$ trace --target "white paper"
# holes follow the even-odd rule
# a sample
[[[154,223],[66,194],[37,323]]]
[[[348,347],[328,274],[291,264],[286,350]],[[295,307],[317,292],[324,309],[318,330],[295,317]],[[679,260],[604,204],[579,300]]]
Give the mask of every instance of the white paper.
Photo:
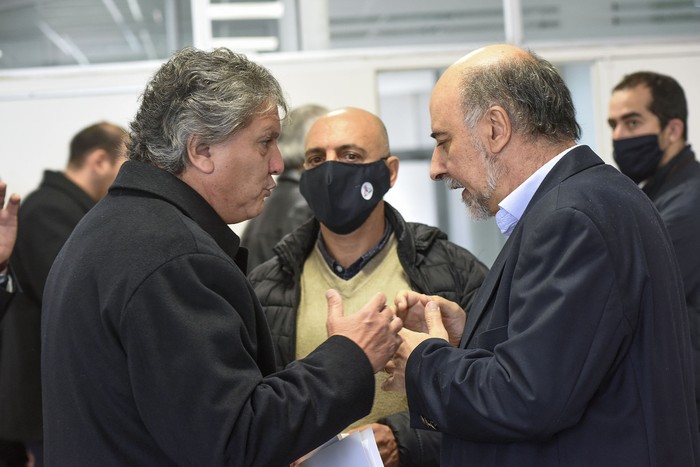
[[[371,428],[345,435],[341,435],[332,439],[317,449],[305,460],[298,465],[302,467],[384,467],[375,440],[373,432]]]

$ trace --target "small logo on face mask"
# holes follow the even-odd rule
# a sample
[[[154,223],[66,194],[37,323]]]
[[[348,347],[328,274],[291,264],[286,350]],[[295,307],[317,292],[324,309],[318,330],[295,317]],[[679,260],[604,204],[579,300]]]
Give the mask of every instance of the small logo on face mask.
[[[361,189],[361,195],[365,200],[369,200],[372,198],[373,192],[373,187],[371,183],[370,182],[366,182],[362,184]]]

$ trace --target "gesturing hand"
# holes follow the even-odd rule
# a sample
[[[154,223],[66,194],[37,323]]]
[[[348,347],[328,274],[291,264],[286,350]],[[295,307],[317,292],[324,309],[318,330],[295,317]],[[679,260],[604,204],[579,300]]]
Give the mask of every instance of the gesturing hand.
[[[344,316],[344,308],[342,298],[336,290],[330,288],[326,293],[328,308],[327,330],[329,336],[336,335],[342,335],[352,340],[363,349],[369,360],[375,373],[382,369],[401,344],[401,337],[397,334],[402,327],[402,321],[395,314],[392,308],[386,306],[386,298],[384,294],[378,293],[354,315]]]
[[[15,244],[17,233],[17,220],[20,198],[17,194],[12,194],[5,206],[5,199],[7,184],[0,181],[0,274],[6,269],[10,257]]]
[[[394,391],[405,392],[405,371],[408,358],[415,348],[421,343],[427,339],[434,338],[448,339],[448,334],[443,324],[440,309],[435,301],[428,301],[426,305],[422,310],[424,317],[423,321],[427,332],[418,332],[403,328],[399,333],[403,340],[401,345],[393,357],[386,365],[385,370],[389,376],[382,385],[382,389],[389,391]]]
[[[422,333],[427,333],[428,331],[426,320],[425,308],[430,301],[434,302],[438,305],[442,322],[448,334],[447,340],[454,346],[458,346],[465,327],[467,316],[459,304],[451,301],[439,296],[430,296],[409,290],[403,290],[396,295],[395,299],[396,313],[403,321],[405,328]]]

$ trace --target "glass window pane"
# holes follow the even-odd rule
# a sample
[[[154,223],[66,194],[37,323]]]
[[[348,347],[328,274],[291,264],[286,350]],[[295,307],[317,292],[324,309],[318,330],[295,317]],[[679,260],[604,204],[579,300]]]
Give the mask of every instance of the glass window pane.
[[[69,65],[80,65],[162,59],[168,57],[171,52],[192,43],[191,9],[189,1],[167,0],[73,0],[29,1],[18,0],[13,2],[0,2],[0,69]]]
[[[495,42],[504,40],[503,8],[501,2],[489,2],[470,0],[436,0],[428,2],[397,0],[385,0],[381,1],[369,0],[329,0],[330,48],[375,47],[406,45],[418,45],[458,43]]]
[[[670,36],[700,36],[700,2],[692,0],[595,0],[562,2],[553,0],[522,0],[524,39],[528,41],[572,39],[597,39],[631,37]]]

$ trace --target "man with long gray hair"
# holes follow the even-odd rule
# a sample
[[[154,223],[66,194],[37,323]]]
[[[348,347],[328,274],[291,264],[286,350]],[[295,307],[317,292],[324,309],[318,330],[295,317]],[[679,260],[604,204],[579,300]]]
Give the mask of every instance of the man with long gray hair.
[[[397,333],[402,324],[378,293],[355,315],[344,317],[342,300],[336,291],[327,292],[329,338],[307,357],[275,373],[275,358],[270,333],[258,301],[245,276],[245,250],[239,249],[239,239],[227,225],[257,216],[275,184],[272,175],[282,172],[283,162],[276,143],[286,103],[278,83],[266,69],[224,48],[208,52],[184,48],[163,65],[148,84],[133,124],[129,156],[106,198],[85,217],[60,253],[48,278],[42,328],[46,465],[155,466],[178,465],[283,466],[302,456],[369,411],[373,401],[374,373],[383,367],[400,343]]]

